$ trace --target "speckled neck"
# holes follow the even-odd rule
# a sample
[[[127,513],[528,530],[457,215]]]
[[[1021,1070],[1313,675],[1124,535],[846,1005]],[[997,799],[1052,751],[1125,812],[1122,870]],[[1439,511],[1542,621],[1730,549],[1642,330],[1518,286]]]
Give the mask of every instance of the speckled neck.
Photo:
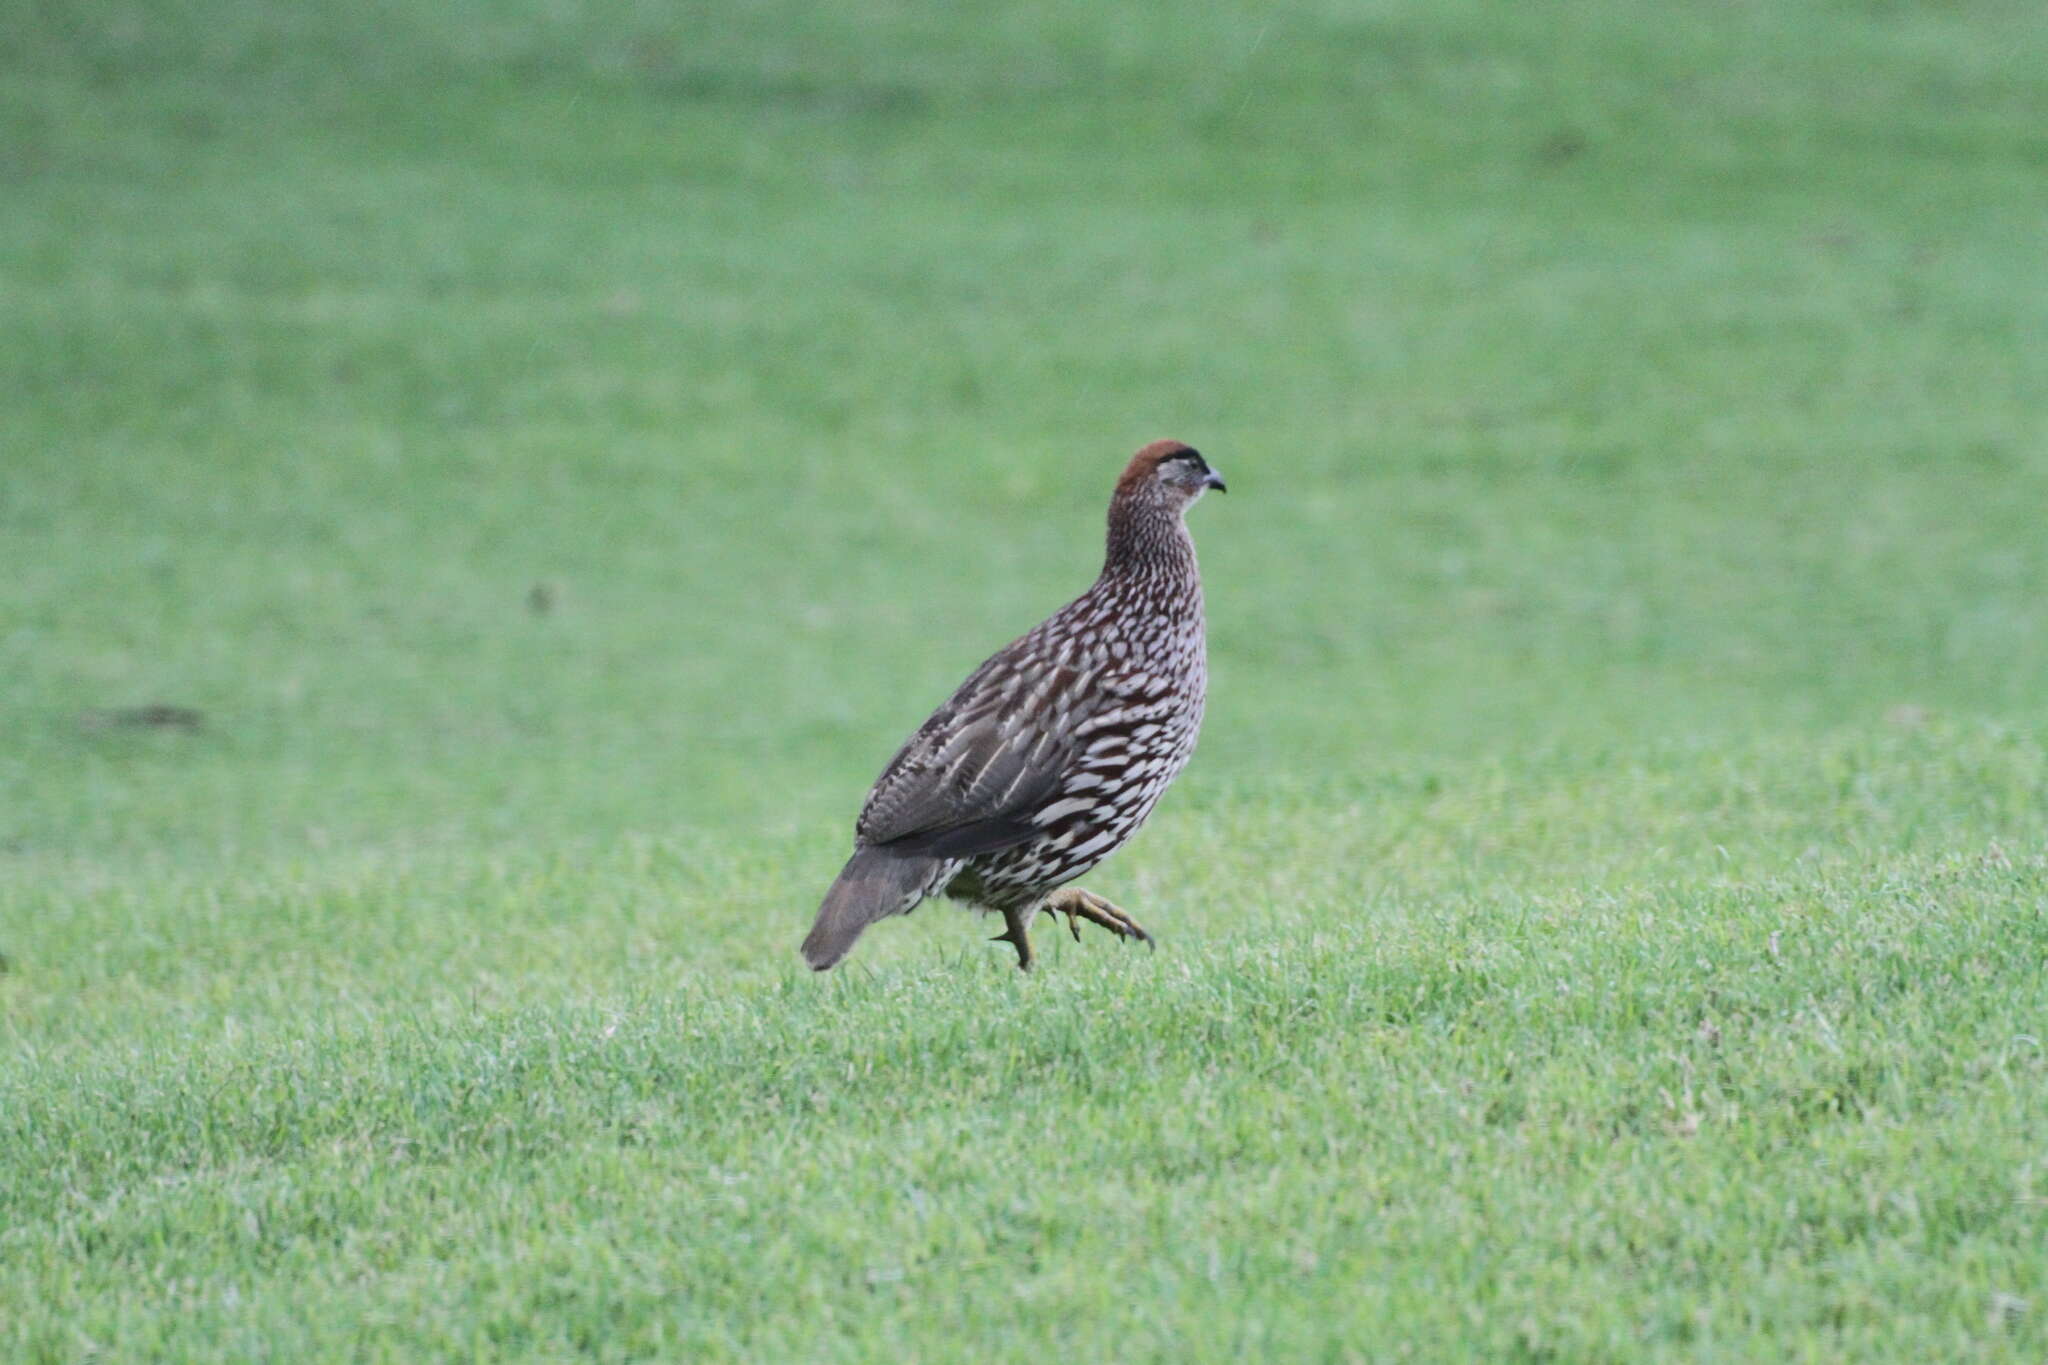
[[[1196,578],[1197,569],[1194,545],[1179,509],[1160,497],[1118,497],[1110,506],[1103,578],[1134,577],[1179,580]]]

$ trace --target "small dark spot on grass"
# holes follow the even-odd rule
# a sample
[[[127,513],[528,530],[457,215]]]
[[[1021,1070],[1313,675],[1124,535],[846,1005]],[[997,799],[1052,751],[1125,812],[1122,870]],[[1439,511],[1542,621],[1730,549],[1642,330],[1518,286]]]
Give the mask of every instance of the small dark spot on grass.
[[[1591,145],[1583,133],[1574,129],[1559,129],[1544,138],[1536,150],[1536,161],[1543,166],[1553,168],[1563,166],[1584,156]]]
[[[1808,234],[1805,240],[1808,245],[1836,255],[1846,254],[1858,244],[1859,236],[1854,230],[1846,226],[1836,225]]]
[[[191,143],[201,143],[213,141],[219,136],[220,126],[216,118],[208,112],[194,109],[181,111],[171,117],[168,122],[178,135]]]
[[[140,706],[91,709],[80,714],[79,725],[88,730],[117,728],[196,731],[204,726],[203,712],[191,707],[161,703],[152,703]]]

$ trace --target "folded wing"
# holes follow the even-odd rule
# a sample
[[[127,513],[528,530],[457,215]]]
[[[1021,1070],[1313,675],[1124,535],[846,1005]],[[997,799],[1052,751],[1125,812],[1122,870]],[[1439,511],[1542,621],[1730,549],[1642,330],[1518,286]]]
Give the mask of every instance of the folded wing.
[[[1092,709],[1099,694],[1092,676],[1034,650],[1037,631],[983,663],[922,726],[889,763],[871,791],[856,827],[861,844],[935,857],[968,857],[1020,844],[1039,831],[1031,817],[1055,797],[1076,761],[1076,726]]]

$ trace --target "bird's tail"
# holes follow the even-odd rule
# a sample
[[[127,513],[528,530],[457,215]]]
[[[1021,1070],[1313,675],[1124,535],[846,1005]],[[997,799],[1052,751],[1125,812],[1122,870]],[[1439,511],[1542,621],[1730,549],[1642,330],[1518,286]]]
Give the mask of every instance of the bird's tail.
[[[880,848],[861,848],[849,859],[824,899],[811,930],[800,950],[813,970],[824,971],[842,959],[869,924],[913,907],[937,868],[939,859],[894,853]]]

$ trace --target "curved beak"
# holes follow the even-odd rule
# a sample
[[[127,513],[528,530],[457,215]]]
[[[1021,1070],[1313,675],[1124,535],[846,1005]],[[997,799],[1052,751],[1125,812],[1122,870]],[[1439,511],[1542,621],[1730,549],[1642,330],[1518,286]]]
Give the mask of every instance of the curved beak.
[[[1224,480],[1220,474],[1211,468],[1206,473],[1204,480],[1204,486],[1220,493],[1227,492],[1227,487]]]

